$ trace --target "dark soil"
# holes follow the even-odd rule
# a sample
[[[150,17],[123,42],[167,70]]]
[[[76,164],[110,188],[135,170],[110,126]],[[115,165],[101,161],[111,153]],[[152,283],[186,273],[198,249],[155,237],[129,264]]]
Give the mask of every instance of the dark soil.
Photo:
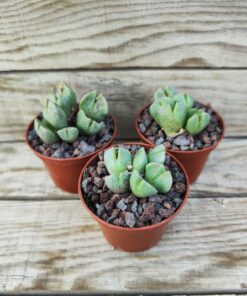
[[[104,178],[108,173],[103,160],[103,154],[101,151],[97,164],[86,169],[83,177],[82,188],[83,195],[87,204],[91,211],[95,213],[99,217],[109,223],[118,226],[136,228],[150,225],[158,223],[174,214],[174,212],[182,205],[186,190],[186,178],[175,162],[171,160],[170,156],[166,155],[165,165],[168,170],[170,170],[173,177],[173,184],[171,190],[165,194],[157,194],[147,198],[138,198],[132,193],[116,194],[110,191],[105,184]],[[130,150],[133,155],[138,150],[140,146],[134,145],[125,145],[124,147]]]
[[[110,141],[113,135],[114,129],[114,124],[111,116],[107,115],[104,120],[105,128],[98,133],[93,135],[87,136],[79,136],[77,140],[72,143],[68,143],[63,141],[50,145],[45,144],[39,137],[33,127],[29,131],[28,139],[32,147],[38,152],[46,156],[56,158],[71,158],[84,156],[91,153],[96,151],[101,148],[108,142]],[[69,123],[70,126],[75,126],[76,117],[77,109],[72,114],[71,119]],[[42,114],[40,114],[38,118],[42,119]]]
[[[193,106],[202,109],[210,114],[211,118],[209,123],[207,127],[200,133],[194,136],[193,136],[186,132],[186,131],[174,137],[167,136],[164,132],[151,116],[149,111],[149,107],[144,110],[140,116],[138,120],[138,125],[141,132],[148,140],[157,145],[162,144],[168,149],[174,150],[189,151],[193,151],[200,150],[215,144],[219,140],[221,136],[223,131],[219,125],[219,118],[217,114],[213,112],[213,110],[210,105],[204,105],[198,102],[196,102]]]

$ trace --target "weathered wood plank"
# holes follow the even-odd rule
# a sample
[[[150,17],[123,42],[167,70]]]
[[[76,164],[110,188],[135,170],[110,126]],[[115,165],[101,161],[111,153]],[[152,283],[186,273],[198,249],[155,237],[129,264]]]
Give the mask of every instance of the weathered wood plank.
[[[54,0],[36,1],[23,1],[13,0],[0,2],[1,15],[0,38],[0,70],[77,68],[82,67],[92,68],[133,67],[247,67],[247,37],[246,33],[247,25],[246,15],[247,7],[245,0],[236,1],[232,0],[216,1],[211,0],[204,3],[196,0],[182,1],[165,1],[139,0],[135,1],[125,0],[120,3],[112,0],[102,1],[58,1]]]
[[[60,199],[77,198],[77,195],[67,194],[57,189],[46,172],[42,163],[29,149],[25,143],[1,143],[0,146],[0,199]],[[198,180],[191,188],[191,197],[218,197],[245,196],[247,192],[246,177],[246,172],[247,162],[246,158],[247,148],[247,140],[232,140],[228,139],[223,141],[216,151],[211,154],[204,170]]]
[[[165,84],[171,84],[175,86],[181,91],[186,91],[192,94],[195,99],[205,102],[211,102],[214,108],[224,116],[227,128],[226,133],[227,136],[247,136],[246,114],[247,104],[246,96],[247,92],[247,88],[246,79],[247,71],[240,71],[236,70],[226,71],[208,70],[204,71],[200,70],[190,70],[186,71],[170,70],[162,71],[110,71],[88,72],[76,71],[39,73],[41,72],[28,73],[0,74],[0,106],[1,110],[0,125],[0,141],[23,139],[25,128],[34,115],[41,111],[41,102],[52,89],[52,87],[62,81],[67,81],[74,87],[80,99],[84,93],[93,89],[97,89],[103,93],[109,101],[111,112],[117,120],[119,133],[117,137],[128,139],[137,137],[134,127],[134,123],[136,114],[141,107],[151,99],[155,89]]]
[[[154,248],[143,253],[135,254],[124,253],[114,250],[104,241],[97,225],[80,206],[80,201],[41,201],[35,202],[1,201],[0,230],[0,290],[22,290],[26,289],[45,290],[118,290],[124,291],[131,290],[162,290],[167,289],[185,291],[189,289],[222,289],[240,289],[246,287],[247,275],[247,260],[246,253],[247,241],[246,230],[247,214],[245,210],[247,203],[247,198],[217,199],[190,199],[188,204],[177,218],[171,223],[167,233],[163,237],[162,241]]]

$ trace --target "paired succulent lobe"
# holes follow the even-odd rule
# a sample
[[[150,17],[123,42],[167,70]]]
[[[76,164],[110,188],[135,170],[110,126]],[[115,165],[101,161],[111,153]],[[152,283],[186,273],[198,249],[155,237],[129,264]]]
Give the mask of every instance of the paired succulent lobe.
[[[148,162],[154,162],[164,164],[165,160],[165,147],[163,145],[159,145],[154,148],[150,150],[147,157],[148,157]]]
[[[77,114],[76,125],[79,130],[80,134],[85,135],[89,135],[97,133],[101,131],[105,126],[104,122],[102,121],[107,114],[108,112],[108,105],[106,100],[102,94],[97,95],[97,91],[93,91],[88,93],[82,98],[82,99],[79,106],[79,110]]]
[[[186,129],[186,131],[192,135],[195,135],[201,132],[208,124],[210,120],[210,115],[206,112],[202,110],[199,110],[191,116],[187,121],[185,129]]]
[[[102,94],[97,94],[96,90],[91,92],[87,93],[82,99],[80,103],[80,109],[84,111],[86,116],[97,122],[101,122],[108,113],[108,106],[107,102],[105,98]]]
[[[132,193],[134,193],[137,197],[142,198],[148,197],[153,195],[157,193],[158,191],[150,184],[143,178],[137,170],[135,170],[131,173],[130,180],[130,186]]]
[[[165,170],[165,166],[159,163],[156,163],[152,162],[148,164],[147,165],[145,169],[145,178],[149,184],[156,188],[157,191],[162,193],[166,193],[171,189],[172,183],[172,177],[170,172]]]
[[[116,148],[117,147],[113,147],[111,148],[106,150],[104,154],[104,162],[107,169],[110,174],[118,176],[123,172],[129,169],[128,168],[128,167],[131,163],[131,153],[126,149],[122,147]]]
[[[48,95],[48,100],[52,101],[53,102],[63,109],[66,114],[67,118],[69,119],[71,115],[72,109],[76,103],[76,95],[75,93],[68,85],[64,83],[60,83],[60,84],[55,90],[53,94]]]
[[[53,128],[57,130],[57,129],[61,129],[68,126],[68,124],[66,114],[62,108],[60,107],[55,103],[54,102],[47,99],[45,102],[43,111],[43,115],[46,121],[48,121]]]
[[[128,171],[124,171],[118,175],[112,175],[114,174],[105,177],[105,182],[107,186],[112,192],[117,193],[123,193],[127,192],[129,188],[129,184],[130,174]]]
[[[76,126],[81,134],[84,135],[89,135],[97,133],[101,131],[105,126],[104,122],[101,122],[99,123],[86,116],[85,112],[82,109],[78,111],[76,119]]]
[[[77,128],[73,127],[68,127],[61,129],[57,131],[58,136],[64,141],[71,143],[77,140],[79,133]]]
[[[166,87],[157,89],[154,94],[154,98],[155,100],[159,98],[168,97],[172,98],[176,95],[176,91],[172,86],[168,86]]]
[[[185,105],[186,109],[188,109],[192,108],[194,103],[193,99],[190,95],[181,93],[180,94],[176,94],[173,98],[176,102],[181,102]]]
[[[133,158],[133,169],[137,170],[140,174],[143,174],[145,170],[145,167],[148,162],[148,158],[144,148],[142,146],[137,152]]]
[[[57,135],[48,124],[45,120],[43,120],[35,119],[34,123],[34,127],[36,132],[38,135],[42,140],[44,142],[47,144],[53,144],[59,141],[59,137]]]

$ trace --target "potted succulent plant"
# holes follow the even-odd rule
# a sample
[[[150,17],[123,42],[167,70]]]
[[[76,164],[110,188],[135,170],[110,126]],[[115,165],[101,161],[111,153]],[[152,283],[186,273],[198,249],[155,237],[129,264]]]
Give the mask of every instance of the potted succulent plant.
[[[111,145],[116,134],[116,128],[113,117],[108,114],[108,105],[106,100],[103,95],[93,91],[85,94],[78,105],[75,92],[65,83],[61,83],[47,98],[44,103],[43,110],[29,125],[26,132],[26,142],[35,154],[43,161],[56,185],[63,190],[73,193],[77,193],[77,189],[78,179],[83,165],[87,162],[90,157],[99,151]]]
[[[193,100],[190,95],[181,93],[177,94],[173,87],[165,87],[157,90],[154,95],[154,101],[143,108],[138,114],[136,120],[136,129],[141,140],[145,143],[153,145],[164,145],[170,153],[176,157],[183,165],[187,172],[191,183],[195,181],[200,174],[209,155],[213,151],[224,136],[224,123],[221,117],[209,104],[205,105]]]
[[[166,155],[164,146],[160,145],[154,148],[150,145],[142,143],[128,143],[117,145],[100,152],[89,160],[82,170],[79,180],[78,189],[83,206],[88,210],[91,215],[98,223],[107,241],[115,248],[130,252],[143,251],[157,244],[167,226],[168,222],[174,218],[186,203],[189,193],[189,182],[185,171],[181,164],[172,156],[168,152]]]

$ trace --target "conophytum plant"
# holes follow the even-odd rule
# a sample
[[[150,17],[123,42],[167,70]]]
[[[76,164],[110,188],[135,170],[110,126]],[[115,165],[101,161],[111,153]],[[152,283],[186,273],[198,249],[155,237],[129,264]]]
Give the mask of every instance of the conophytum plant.
[[[210,120],[210,114],[200,109],[193,108],[194,103],[193,98],[189,95],[180,93],[178,95],[173,87],[168,86],[164,88],[160,88],[154,92],[154,101],[150,107],[150,113],[153,118],[164,131],[167,136],[175,136],[181,132],[185,130],[191,135],[195,135],[201,132],[208,124]]]
[[[105,126],[103,121],[108,112],[108,105],[106,100],[102,94],[98,94],[94,91],[87,93],[81,100],[78,111],[76,115],[76,126],[70,126],[71,119],[73,109],[77,106],[76,94],[67,84],[61,83],[54,91],[53,93],[48,96],[43,105],[43,119],[36,119],[34,123],[34,127],[39,137],[47,144],[53,144],[62,140],[70,143],[76,140],[79,135],[91,135],[100,132]]]
[[[132,158],[130,151],[121,146],[117,147],[112,147],[104,152],[104,162],[109,174],[105,179],[106,186],[114,193],[124,193],[131,190],[134,195],[140,198],[148,197],[158,193],[165,193],[170,190],[173,182],[171,173],[167,171],[164,165],[165,157],[165,148],[162,144],[152,149],[147,153],[143,147],[140,147]]]

